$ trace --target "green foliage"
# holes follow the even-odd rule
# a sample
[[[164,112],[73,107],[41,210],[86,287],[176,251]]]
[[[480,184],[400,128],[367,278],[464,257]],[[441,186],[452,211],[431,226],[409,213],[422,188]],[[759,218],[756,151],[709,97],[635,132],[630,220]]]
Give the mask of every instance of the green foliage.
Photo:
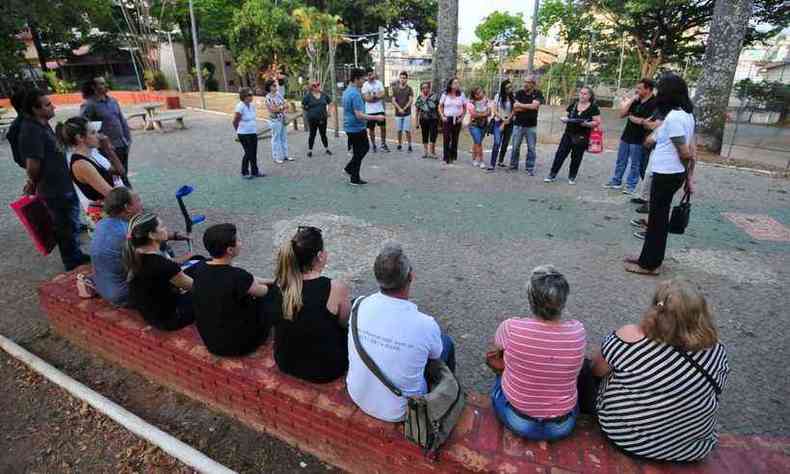
[[[158,70],[146,70],[143,75],[145,84],[147,88],[154,90],[164,90],[168,88],[167,80],[162,72]]]
[[[472,54],[475,59],[484,59],[487,65],[487,69],[496,68],[499,62],[499,53],[496,47],[508,47],[506,58],[514,58],[526,51],[529,43],[529,34],[521,14],[513,15],[506,12],[494,11],[483,20],[475,29],[475,33],[479,41],[472,44]]]
[[[779,82],[772,82],[763,80],[758,83],[747,78],[740,81],[734,84],[733,89],[737,98],[750,104],[750,106],[763,107],[775,107],[777,103],[783,103],[787,104],[790,100],[790,85]]]
[[[44,74],[52,90],[53,90],[58,94],[64,94],[73,92],[77,90],[76,83],[60,79],[55,71],[48,71],[44,73]]]

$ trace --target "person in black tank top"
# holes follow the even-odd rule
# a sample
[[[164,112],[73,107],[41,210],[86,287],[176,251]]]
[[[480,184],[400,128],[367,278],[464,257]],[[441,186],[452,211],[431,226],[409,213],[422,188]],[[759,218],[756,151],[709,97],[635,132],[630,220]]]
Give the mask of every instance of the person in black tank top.
[[[324,383],[332,381],[343,375],[348,369],[347,324],[350,309],[349,288],[341,282],[320,275],[326,264],[327,258],[320,229],[313,227],[300,227],[295,235],[283,244],[279,251],[275,283],[267,311],[273,318],[275,330],[274,356],[279,369],[285,373],[315,383]]]
[[[111,171],[98,164],[92,157],[92,151],[99,146],[99,138],[97,132],[92,128],[87,120],[81,117],[74,117],[56,125],[56,135],[63,146],[72,148],[72,153],[70,160],[70,172],[71,178],[86,198],[92,201],[99,201],[104,199],[114,186]]]

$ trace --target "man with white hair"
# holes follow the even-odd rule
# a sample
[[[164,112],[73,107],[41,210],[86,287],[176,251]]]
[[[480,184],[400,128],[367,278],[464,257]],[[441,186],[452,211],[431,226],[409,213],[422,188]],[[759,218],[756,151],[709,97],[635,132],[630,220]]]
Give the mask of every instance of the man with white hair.
[[[414,274],[409,260],[398,243],[387,241],[374,262],[374,272],[381,291],[355,302],[359,343],[387,379],[402,391],[403,396],[399,397],[389,390],[368,368],[356,349],[352,330],[348,335],[349,367],[346,380],[349,394],[354,402],[367,414],[381,420],[393,422],[402,420],[406,412],[408,397],[426,394],[429,388],[423,374],[429,359],[442,359],[451,370],[455,371],[454,343],[450,337],[442,333],[434,318],[419,311],[416,304],[408,301]]]

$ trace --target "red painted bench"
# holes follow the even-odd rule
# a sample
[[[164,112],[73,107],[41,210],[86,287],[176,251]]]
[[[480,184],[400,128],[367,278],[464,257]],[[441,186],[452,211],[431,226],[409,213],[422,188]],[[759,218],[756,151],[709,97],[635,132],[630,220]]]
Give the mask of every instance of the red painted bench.
[[[552,443],[523,441],[504,430],[493,414],[487,394],[470,393],[466,410],[447,445],[442,450],[438,462],[427,461],[418,448],[403,439],[399,425],[375,420],[357,409],[347,394],[343,379],[324,386],[306,383],[278,372],[273,359],[271,341],[250,356],[242,358],[218,358],[207,352],[194,326],[172,333],[160,332],[147,325],[135,311],[115,308],[100,299],[81,300],[75,292],[75,273],[66,273],[40,286],[40,303],[54,330],[86,350],[100,355],[155,382],[187,395],[231,416],[256,429],[270,434],[327,462],[353,472],[376,473],[457,472],[534,473],[600,472],[613,473],[647,473],[654,472],[723,473],[790,472],[790,444],[787,439],[747,438],[722,435],[720,446],[705,463],[686,466],[639,463],[619,453],[606,442],[593,420],[582,416],[571,438]]]

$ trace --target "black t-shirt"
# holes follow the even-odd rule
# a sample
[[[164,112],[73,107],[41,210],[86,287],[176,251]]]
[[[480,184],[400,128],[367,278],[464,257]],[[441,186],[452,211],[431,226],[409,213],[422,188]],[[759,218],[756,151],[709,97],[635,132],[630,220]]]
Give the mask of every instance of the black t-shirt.
[[[159,254],[140,254],[141,264],[140,270],[134,274],[129,284],[129,300],[130,306],[140,311],[145,321],[156,327],[164,327],[167,321],[175,317],[179,289],[170,284],[171,279],[182,271],[179,264]]]
[[[37,193],[46,198],[63,197],[74,193],[70,174],[64,154],[57,142],[54,132],[49,124],[43,124],[31,118],[24,118],[21,124],[18,142],[18,151],[23,160],[31,159],[40,162],[40,180],[37,185]]]
[[[536,127],[537,125],[538,110],[527,110],[515,112],[514,122],[516,126],[529,127]],[[524,89],[520,89],[515,94],[515,100],[520,103],[525,104],[530,104],[536,100],[543,104],[544,102],[544,98],[540,90],[534,89],[528,94]]]
[[[263,327],[268,327],[259,315],[257,299],[248,293],[254,281],[254,277],[246,270],[228,265],[212,265],[207,263],[202,265],[195,271],[192,291],[193,305],[197,328],[208,350],[216,355],[233,356],[245,354],[255,349],[266,337],[261,332]]]
[[[586,122],[591,121],[594,116],[600,115],[600,111],[598,107],[595,103],[591,103],[582,113],[577,110],[578,100],[567,107],[568,117],[570,119],[581,119]],[[592,129],[581,125],[581,123],[567,123],[565,133],[573,135],[583,135],[588,138]]]
[[[75,163],[81,160],[85,161],[92,166],[111,188],[113,185],[113,179],[110,171],[96,163],[93,158],[84,156],[80,154],[75,153],[71,155],[70,162],[70,174],[73,181],[78,187],[85,197],[90,200],[95,201],[104,199],[103,195],[86,182],[85,183],[78,181],[74,173],[73,168]]]
[[[344,374],[348,368],[348,353],[347,330],[341,326],[337,316],[329,312],[326,307],[331,290],[331,279],[324,277],[304,281],[302,294],[303,308],[290,320],[285,320],[282,311],[282,292],[275,286],[270,303],[266,305],[268,314],[272,315],[275,328],[275,341],[274,350],[275,360],[280,370],[292,376],[316,383],[325,383],[336,379]]]
[[[302,102],[305,113],[305,118],[309,121],[322,121],[327,119],[327,107],[331,102],[331,98],[321,91],[319,99],[315,97],[312,92],[308,92],[304,97]]]
[[[629,144],[642,144],[650,131],[642,126],[634,123],[627,119],[625,128],[621,137],[622,141]],[[656,98],[651,96],[647,101],[643,102],[634,100],[629,108],[628,114],[641,118],[648,118],[654,115],[656,111]]]

